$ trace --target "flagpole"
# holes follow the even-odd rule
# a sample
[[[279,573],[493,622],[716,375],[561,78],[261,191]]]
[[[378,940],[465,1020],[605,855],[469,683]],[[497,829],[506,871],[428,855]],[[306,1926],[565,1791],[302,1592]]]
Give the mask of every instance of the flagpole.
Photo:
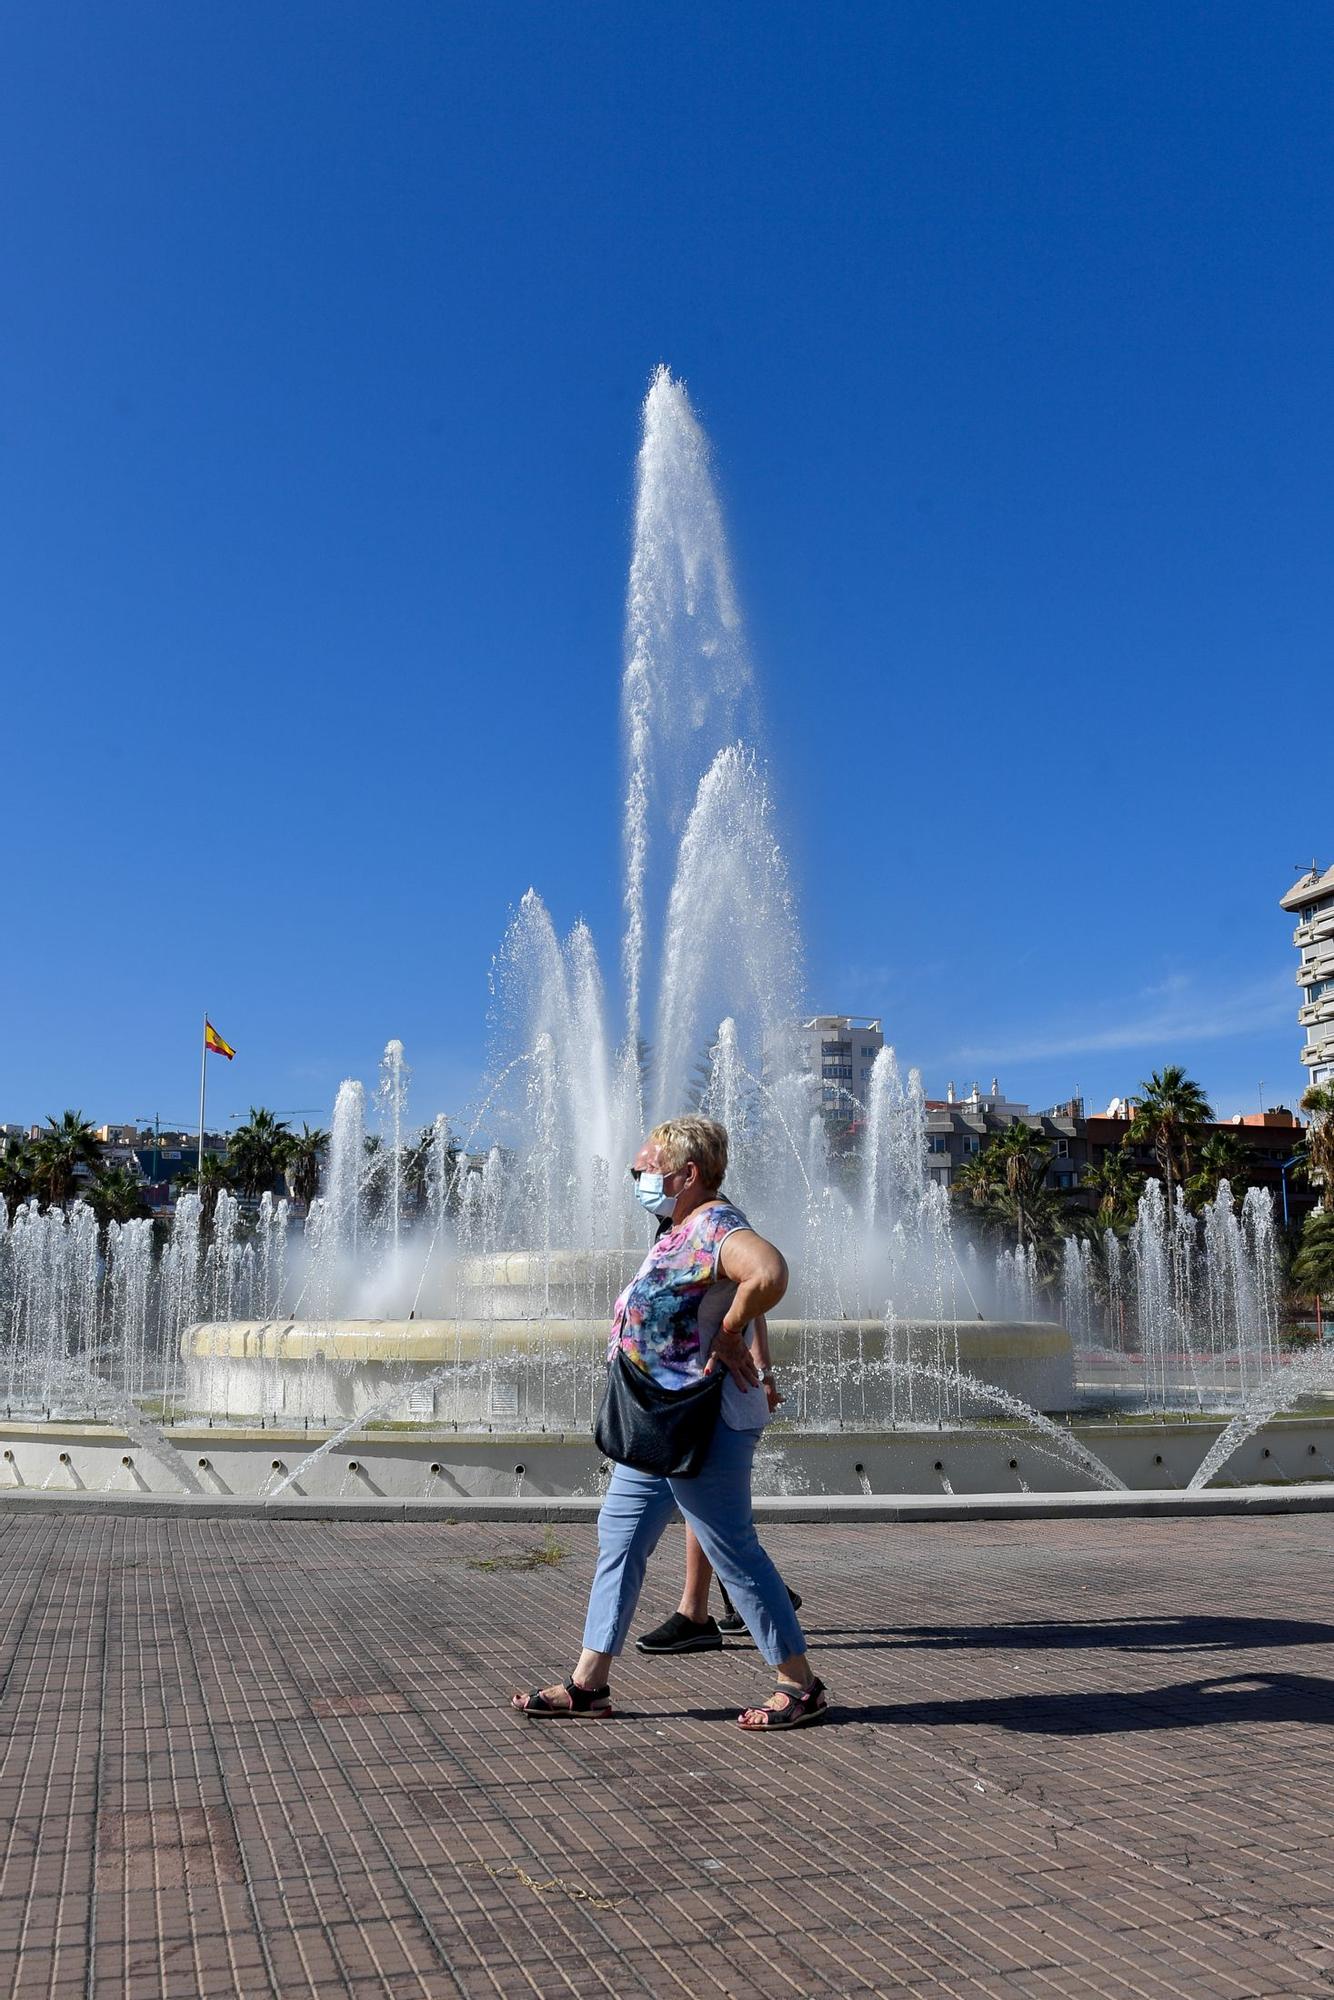
[[[205,1012],[203,1028],[201,1030],[201,1064],[200,1087],[199,1128],[197,1164],[197,1177],[202,1178],[202,1164],[204,1144],[207,1043],[207,1015]]]

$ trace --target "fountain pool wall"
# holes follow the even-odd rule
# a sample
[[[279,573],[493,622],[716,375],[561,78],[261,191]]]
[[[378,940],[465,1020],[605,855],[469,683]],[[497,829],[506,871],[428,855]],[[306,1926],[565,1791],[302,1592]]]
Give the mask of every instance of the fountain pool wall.
[[[605,1381],[606,1320],[515,1320],[468,1321],[241,1321],[198,1323],[184,1334],[186,1408],[219,1422],[264,1417],[325,1425],[379,1412],[386,1420],[546,1432],[590,1428]],[[812,1431],[885,1427],[924,1419],[956,1421],[987,1414],[989,1405],[964,1385],[967,1377],[994,1386],[1037,1410],[1071,1408],[1075,1389],[1072,1345],[1067,1331],[1056,1323],[965,1322],[947,1327],[927,1321],[813,1323],[771,1320],[770,1343],[785,1393],[784,1418]]]
[[[414,1426],[410,1431],[372,1429],[322,1454],[293,1484],[290,1477],[328,1438],[319,1427],[173,1425],[169,1437],[196,1485],[187,1493],[166,1467],[115,1425],[10,1422],[0,1437],[0,1500],[166,1499],[187,1507],[233,1499],[419,1504],[448,1516],[451,1501],[596,1500],[608,1471],[587,1434],[465,1434],[437,1425]],[[1100,1483],[1019,1426],[975,1425],[816,1434],[771,1427],[756,1459],[758,1499],[864,1501],[890,1497],[1048,1496],[1094,1492]],[[1188,1493],[1194,1475],[1225,1426],[1216,1419],[1127,1425],[1084,1420],[1071,1423],[1069,1437],[1110,1467],[1129,1494]],[[1299,1494],[1309,1482],[1334,1482],[1334,1449],[1329,1421],[1318,1416],[1277,1417],[1243,1442],[1210,1489],[1259,1487]]]

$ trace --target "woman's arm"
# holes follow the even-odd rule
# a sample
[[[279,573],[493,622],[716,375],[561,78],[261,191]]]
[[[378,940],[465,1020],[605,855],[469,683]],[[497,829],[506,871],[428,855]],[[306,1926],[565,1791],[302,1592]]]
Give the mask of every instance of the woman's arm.
[[[737,1291],[717,1333],[705,1372],[713,1368],[715,1361],[727,1367],[739,1387],[750,1388],[759,1384],[758,1367],[742,1336],[747,1325],[780,1301],[787,1289],[789,1270],[779,1250],[752,1230],[735,1230],[725,1238],[719,1253],[719,1269],[724,1277],[736,1283]]]

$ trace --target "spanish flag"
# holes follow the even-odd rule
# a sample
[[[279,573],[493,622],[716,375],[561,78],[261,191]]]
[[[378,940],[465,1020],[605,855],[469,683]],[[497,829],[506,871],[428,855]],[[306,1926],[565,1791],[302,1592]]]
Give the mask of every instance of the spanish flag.
[[[235,1051],[224,1039],[206,1018],[204,1040],[206,1052],[223,1054],[228,1060],[234,1059]]]

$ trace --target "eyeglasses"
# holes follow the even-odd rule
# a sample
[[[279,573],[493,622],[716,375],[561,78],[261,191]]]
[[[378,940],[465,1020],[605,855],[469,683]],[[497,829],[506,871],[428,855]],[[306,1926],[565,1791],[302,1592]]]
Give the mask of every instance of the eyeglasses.
[[[627,1170],[632,1180],[637,1183],[644,1173],[652,1173],[658,1171],[651,1169],[641,1169],[630,1165]],[[666,1171],[661,1175],[664,1181],[686,1171],[685,1167]]]

